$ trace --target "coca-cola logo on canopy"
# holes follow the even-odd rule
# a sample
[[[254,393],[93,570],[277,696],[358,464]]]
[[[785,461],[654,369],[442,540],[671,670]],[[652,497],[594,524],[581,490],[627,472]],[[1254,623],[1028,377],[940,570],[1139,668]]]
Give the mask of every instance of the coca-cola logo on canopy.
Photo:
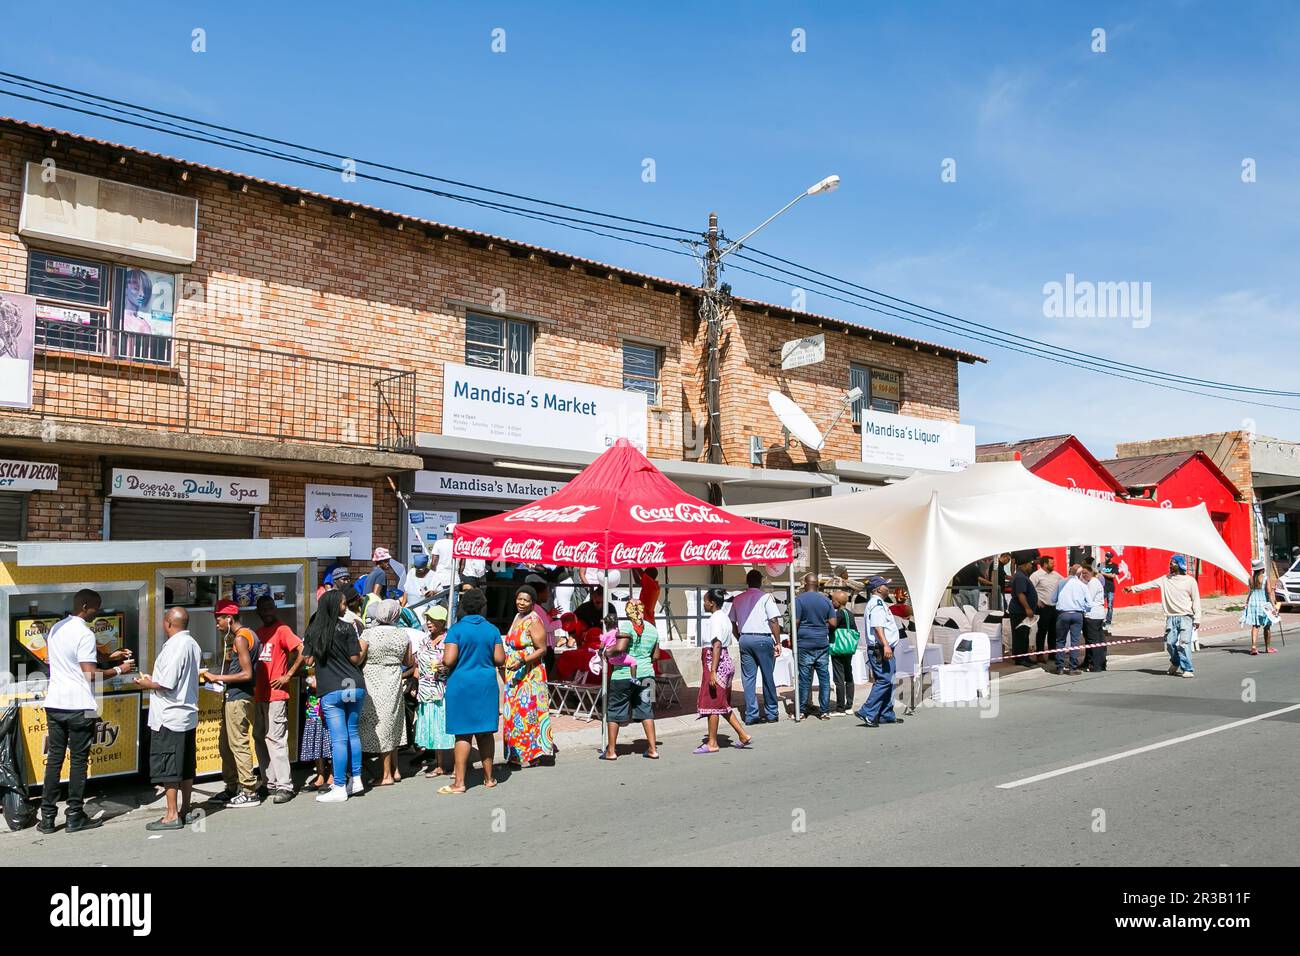
[[[542,560],[542,540],[538,538],[530,538],[518,542],[508,537],[502,544],[501,555],[503,559],[537,563]]]
[[[632,546],[619,543],[613,547],[610,557],[611,564],[620,565],[631,565],[637,567],[642,567],[665,564],[666,560],[665,549],[667,544],[662,541],[648,541]]]
[[[535,506],[526,507],[514,513],[505,516],[504,520],[508,522],[565,523],[575,523],[589,513],[598,510],[598,506],[571,505],[559,508],[546,508]]]
[[[769,561],[788,561],[790,557],[789,552],[789,542],[778,539],[773,539],[765,541],[748,541],[743,545],[741,560],[746,561],[764,562]]]
[[[598,543],[594,541],[581,541],[569,544],[561,540],[554,545],[553,552],[553,559],[555,563],[561,564],[584,565],[596,563],[598,559]]]
[[[671,507],[655,508],[647,508],[635,504],[630,510],[631,518],[642,523],[654,523],[676,521],[687,523],[701,523],[724,524],[726,519],[706,504],[692,504],[683,502]]]
[[[706,542],[697,543],[690,541],[684,542],[681,547],[680,557],[683,562],[694,562],[727,563],[731,562],[730,551],[730,542],[719,539],[714,539]]]
[[[482,536],[472,540],[466,539],[457,540],[454,545],[454,554],[459,557],[482,558],[491,558],[491,537]]]

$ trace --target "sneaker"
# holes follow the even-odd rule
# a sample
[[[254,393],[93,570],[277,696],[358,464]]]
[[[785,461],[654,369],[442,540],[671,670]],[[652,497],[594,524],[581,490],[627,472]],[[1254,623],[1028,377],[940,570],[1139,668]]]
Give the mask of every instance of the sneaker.
[[[1181,674],[1182,678],[1188,679],[1196,677],[1195,676],[1194,672],[1190,671],[1186,671]]]
[[[346,785],[346,794],[349,796],[364,794],[365,790],[364,784],[362,778],[358,775],[349,779]]]
[[[240,793],[226,802],[226,806],[231,809],[240,808],[246,808],[260,806],[262,801],[256,794]]]
[[[1170,665],[1166,673],[1171,676],[1178,676],[1180,673],[1180,668],[1176,665]]]
[[[275,792],[273,799],[273,803],[278,805],[286,803],[292,800],[296,795],[293,790],[285,789],[280,789]]]
[[[333,786],[316,796],[316,802],[328,803],[337,802],[345,802],[348,798],[348,793],[346,788],[341,788],[337,786]]]
[[[208,799],[210,802],[219,803],[228,803],[234,799],[237,795],[237,791],[227,790]]]

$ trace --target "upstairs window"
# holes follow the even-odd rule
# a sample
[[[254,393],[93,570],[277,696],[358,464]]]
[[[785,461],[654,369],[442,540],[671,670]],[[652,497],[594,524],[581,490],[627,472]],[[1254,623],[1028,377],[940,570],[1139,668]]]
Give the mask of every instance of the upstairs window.
[[[533,329],[529,323],[517,320],[496,318],[470,313],[466,317],[465,363],[470,366],[520,374],[531,374]]]
[[[901,407],[901,374],[895,371],[851,365],[849,388],[861,388],[863,397],[854,403],[852,413],[854,424],[860,424],[862,408],[898,414]]]
[[[649,406],[658,406],[660,402],[660,390],[659,377],[661,361],[661,350],[656,347],[626,341],[623,345],[623,390],[637,392],[645,394]]]

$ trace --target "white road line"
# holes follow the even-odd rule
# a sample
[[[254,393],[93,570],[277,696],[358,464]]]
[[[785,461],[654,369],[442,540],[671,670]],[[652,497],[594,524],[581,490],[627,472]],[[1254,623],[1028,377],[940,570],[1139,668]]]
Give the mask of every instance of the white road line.
[[[1294,711],[1300,710],[1300,703],[1205,730],[1155,743],[1025,778],[998,785],[997,789],[1010,789],[1026,785],[1144,753],[1175,745]]]

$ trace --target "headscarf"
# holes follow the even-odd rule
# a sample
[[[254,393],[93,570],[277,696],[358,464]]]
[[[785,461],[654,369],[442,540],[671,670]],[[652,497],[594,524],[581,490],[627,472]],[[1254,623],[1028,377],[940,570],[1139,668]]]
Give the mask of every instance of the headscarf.
[[[396,600],[389,599],[372,602],[366,611],[365,617],[368,624],[379,625],[391,625],[398,619],[402,610],[401,604]]]

